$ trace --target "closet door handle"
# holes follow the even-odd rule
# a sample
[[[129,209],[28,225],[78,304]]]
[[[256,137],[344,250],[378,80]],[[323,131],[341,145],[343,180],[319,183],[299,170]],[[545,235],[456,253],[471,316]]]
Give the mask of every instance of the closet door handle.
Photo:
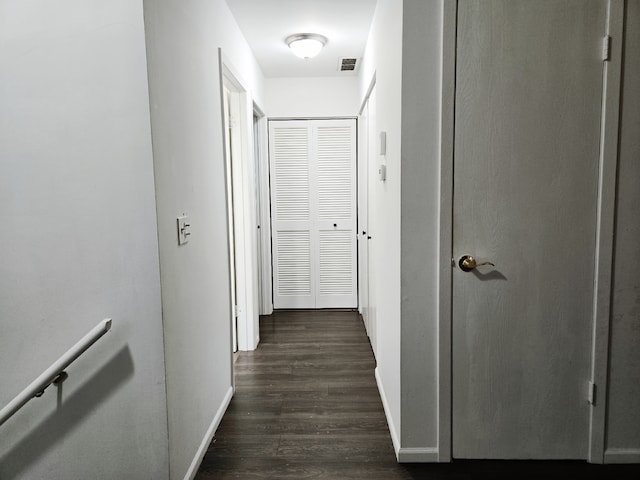
[[[480,266],[486,266],[486,265],[495,267],[494,263],[488,262],[477,263],[476,259],[472,256],[468,254],[461,257],[459,261],[459,266],[464,272],[469,272],[476,268]]]

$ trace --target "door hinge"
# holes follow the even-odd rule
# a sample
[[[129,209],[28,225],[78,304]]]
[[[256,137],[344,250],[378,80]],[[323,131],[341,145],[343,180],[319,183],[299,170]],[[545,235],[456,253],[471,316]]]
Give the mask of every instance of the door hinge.
[[[595,383],[591,381],[589,381],[588,388],[588,400],[589,404],[594,405],[596,404],[596,399],[597,387]]]
[[[608,34],[603,38],[602,51],[602,57],[603,61],[610,61],[611,47],[611,38]]]
[[[238,305],[234,305],[234,316],[237,317],[239,316],[240,310],[240,309]]]

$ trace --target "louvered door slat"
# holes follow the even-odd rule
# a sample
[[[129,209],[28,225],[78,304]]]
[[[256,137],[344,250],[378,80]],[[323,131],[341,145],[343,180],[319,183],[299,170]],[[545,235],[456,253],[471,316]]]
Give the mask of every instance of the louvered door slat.
[[[348,230],[344,231],[330,231],[319,231],[319,295],[323,296],[336,295],[350,295],[353,291],[353,280],[352,263],[353,259],[352,244],[352,232]]]
[[[273,176],[275,187],[275,216],[279,221],[296,220],[309,220],[310,210],[309,167],[309,142],[308,127],[276,127],[273,132]]]
[[[350,125],[332,127],[326,126],[318,126],[316,131],[317,153],[318,218],[325,220],[351,219],[353,215],[355,197],[354,192],[355,188],[353,174],[354,167],[352,153],[353,142]]]
[[[277,237],[278,275],[277,295],[282,296],[289,297],[296,296],[311,296],[311,251],[310,232],[306,231],[277,231]]]

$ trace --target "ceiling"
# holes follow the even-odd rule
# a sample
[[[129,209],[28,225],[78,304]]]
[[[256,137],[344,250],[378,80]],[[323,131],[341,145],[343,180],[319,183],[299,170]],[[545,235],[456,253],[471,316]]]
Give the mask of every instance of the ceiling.
[[[357,75],[357,72],[339,72],[338,67],[340,57],[362,57],[376,5],[376,0],[226,0],[229,7],[254,53],[266,77],[303,77],[348,76]],[[315,33],[323,35],[328,38],[328,42],[316,58],[306,60],[295,57],[283,40],[290,35],[297,33]]]

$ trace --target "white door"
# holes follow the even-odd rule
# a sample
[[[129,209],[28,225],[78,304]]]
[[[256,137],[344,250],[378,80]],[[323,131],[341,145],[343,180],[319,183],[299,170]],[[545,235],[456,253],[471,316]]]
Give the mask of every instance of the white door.
[[[367,333],[368,335],[370,330],[368,305],[369,301],[368,296],[369,292],[368,251],[368,229],[367,224],[368,216],[367,212],[368,204],[368,161],[370,153],[368,148],[369,146],[369,130],[368,101],[364,107],[359,118],[358,129],[359,148],[358,153],[358,231],[357,235],[358,241],[358,280],[359,302],[359,310],[362,316]]]
[[[587,399],[592,335],[592,316],[603,67],[601,54],[606,20],[606,2],[577,0],[460,0],[458,10],[455,128],[453,309],[453,456],[457,458],[550,459],[587,458],[589,406]],[[469,253],[479,262],[493,262],[466,272],[460,268],[459,259]]]
[[[357,306],[356,199],[355,166],[356,159],[355,134],[355,120],[335,120],[269,121],[271,184],[273,265],[274,269],[274,308],[353,308]]]
[[[368,333],[373,353],[377,355],[377,294],[376,261],[380,256],[376,248],[376,212],[379,211],[376,204],[380,196],[379,191],[381,183],[377,174],[379,159],[378,139],[376,109],[376,88],[374,85],[367,101],[368,119],[368,158],[366,163],[367,191],[367,228],[366,232],[367,252],[367,268],[368,278],[367,285],[368,289],[367,296],[368,303],[366,308],[367,312]]]

